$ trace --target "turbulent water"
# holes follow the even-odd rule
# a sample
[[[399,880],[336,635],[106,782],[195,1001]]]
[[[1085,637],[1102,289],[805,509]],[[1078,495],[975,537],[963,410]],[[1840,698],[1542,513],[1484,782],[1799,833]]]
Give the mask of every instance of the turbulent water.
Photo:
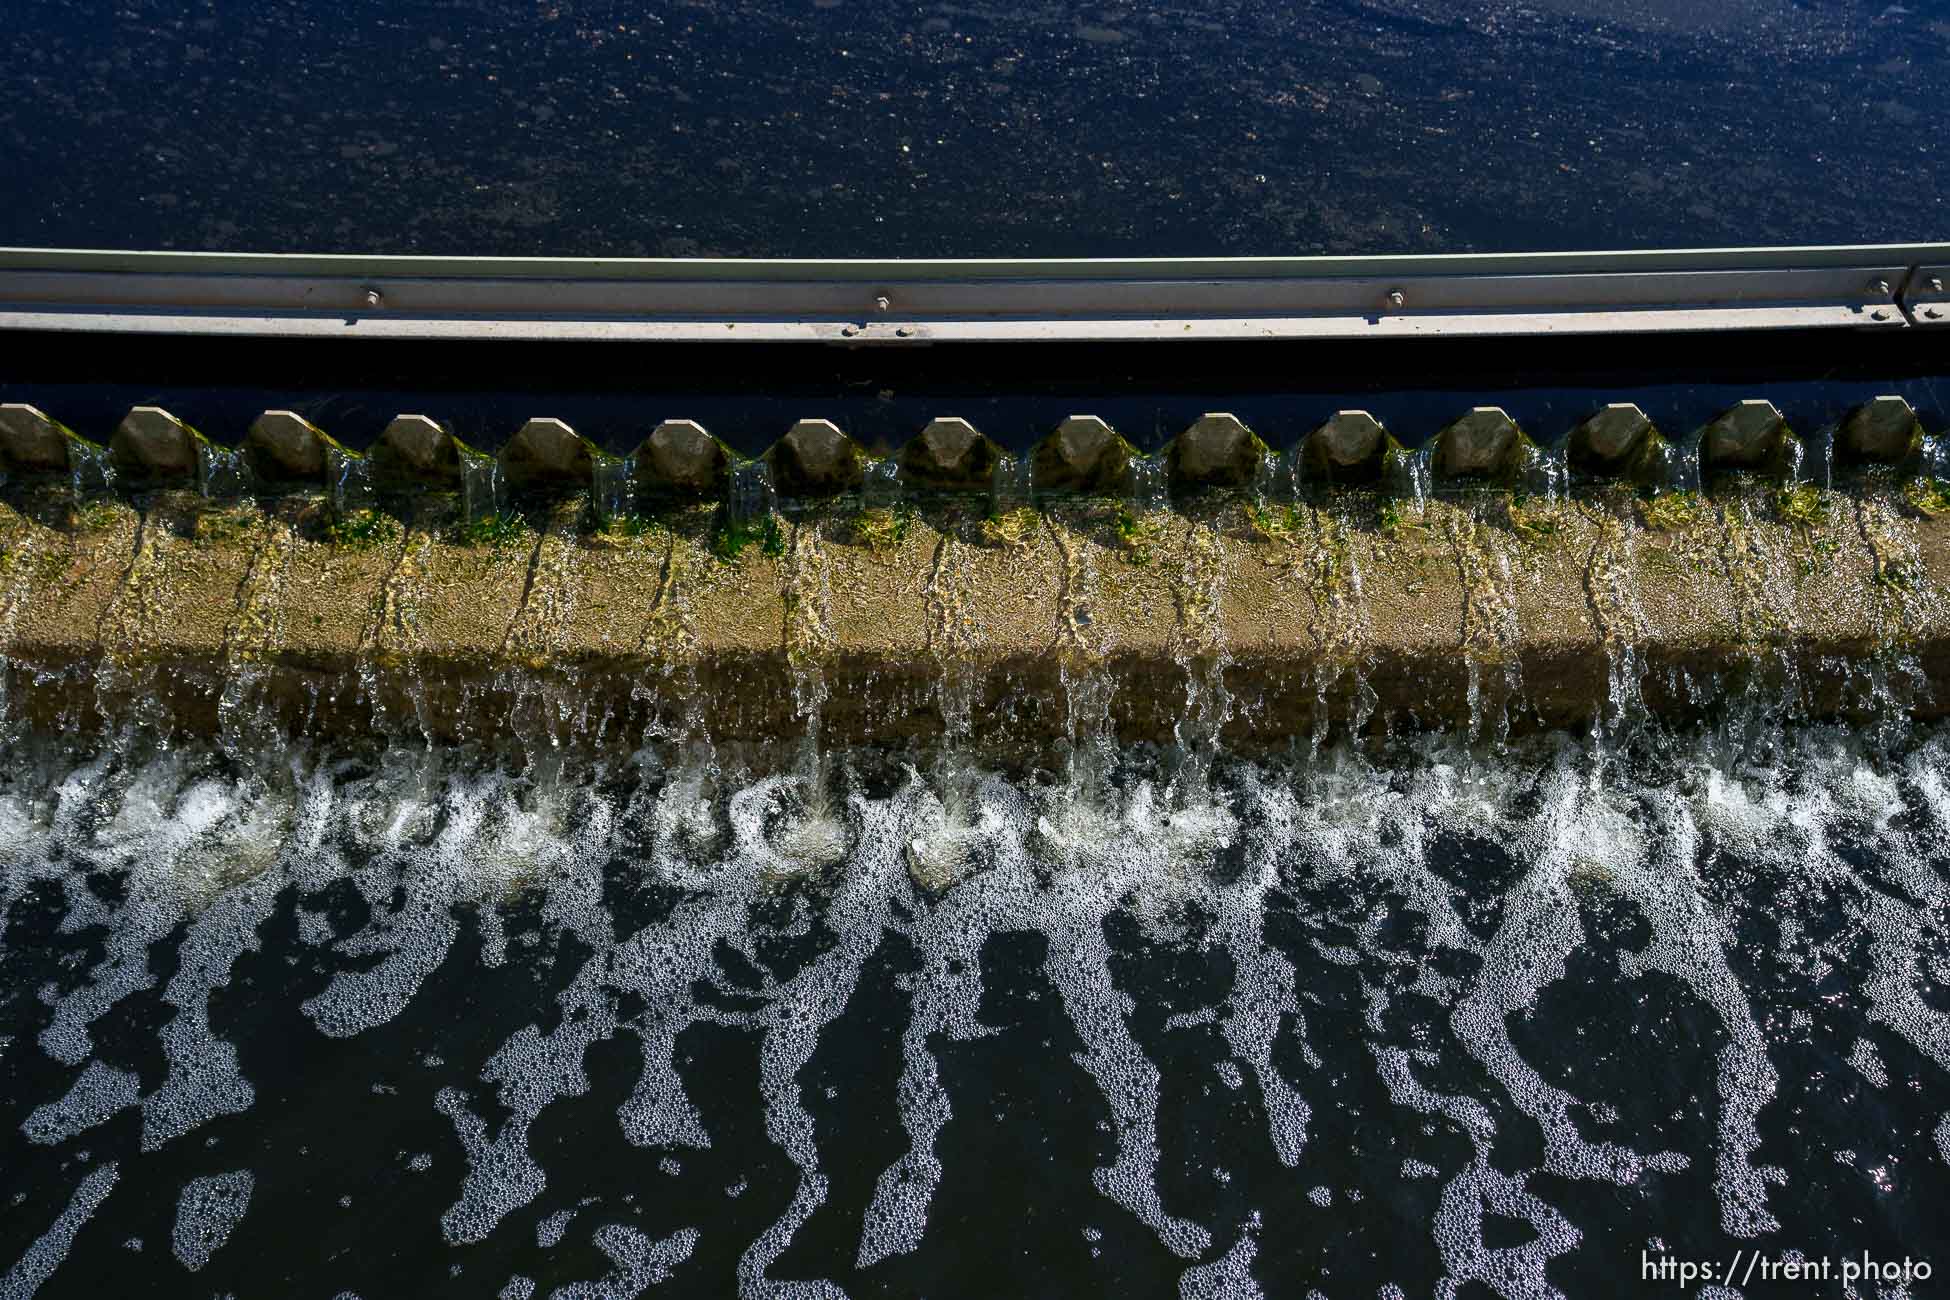
[[[1639,1290],[1646,1259],[1928,1257],[1950,1185],[1950,735],[1928,733],[1870,753],[1854,733],[1806,727],[1736,747],[1719,731],[1607,747],[1561,737],[1469,751],[1430,737],[1263,766],[1216,758],[1194,794],[1162,757],[1131,756],[1063,778],[832,755],[816,775],[745,775],[704,749],[548,776],[432,752],[305,753],[241,764],[213,749],[128,743],[80,761],[28,740],[12,748],[0,803],[0,1110],[9,1129],[0,1163],[0,1294],[568,1295],[1597,1295]]]

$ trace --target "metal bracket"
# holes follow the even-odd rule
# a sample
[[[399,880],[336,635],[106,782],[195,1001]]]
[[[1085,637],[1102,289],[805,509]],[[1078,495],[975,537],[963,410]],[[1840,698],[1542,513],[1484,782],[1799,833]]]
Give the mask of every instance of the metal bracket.
[[[1950,265],[1923,265],[1914,269],[1903,292],[1902,305],[1913,324],[1920,326],[1950,326],[1950,275]]]

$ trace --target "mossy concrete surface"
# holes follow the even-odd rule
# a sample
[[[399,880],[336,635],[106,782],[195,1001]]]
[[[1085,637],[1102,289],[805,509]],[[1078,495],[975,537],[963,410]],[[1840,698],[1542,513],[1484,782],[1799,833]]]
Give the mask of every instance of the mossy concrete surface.
[[[1320,724],[1475,726],[1584,726],[1606,711],[1617,666],[1641,674],[1648,708],[1682,715],[1755,675],[1794,675],[1810,712],[1847,712],[1881,665],[1910,664],[1950,700],[1950,517],[1916,510],[1893,480],[1801,502],[1764,485],[1719,492],[1654,528],[1628,489],[1545,502],[1486,489],[1403,508],[1357,492],[1279,509],[1277,528],[1241,494],[1214,493],[1144,518],[1146,544],[1131,546],[1124,502],[1084,497],[1012,510],[1005,529],[979,500],[917,501],[899,532],[862,544],[857,500],[779,516],[776,544],[724,551],[719,507],[672,507],[625,536],[601,531],[578,499],[519,517],[504,545],[465,545],[451,495],[426,494],[396,526],[347,540],[327,500],[313,494],[218,506],[183,490],[77,507],[54,488],[15,494],[0,509],[0,631],[11,710],[40,726],[85,730],[122,717],[204,732],[250,723],[293,731],[383,731],[469,741],[540,728],[556,739],[635,744],[647,733],[759,744],[795,741],[816,717],[823,741],[924,742],[942,734],[944,681],[974,683],[968,744],[1033,759],[1084,723],[1069,705],[1078,680],[1111,684],[1110,726],[1123,741],[1167,740],[1186,711],[1188,682],[1221,681],[1231,697],[1226,739],[1244,750],[1302,742]]]

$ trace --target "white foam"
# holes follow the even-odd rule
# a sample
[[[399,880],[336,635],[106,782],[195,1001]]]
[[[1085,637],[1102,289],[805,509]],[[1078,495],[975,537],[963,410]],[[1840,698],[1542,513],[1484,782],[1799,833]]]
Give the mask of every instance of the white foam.
[[[1848,1057],[1848,1063],[1876,1088],[1888,1088],[1889,1080],[1887,1070],[1873,1042],[1865,1037],[1857,1040]]]
[[[259,875],[219,896],[193,920],[181,946],[179,969],[165,990],[164,999],[178,1012],[162,1030],[162,1047],[170,1069],[163,1084],[143,1101],[143,1150],[152,1150],[218,1116],[245,1112],[252,1105],[256,1092],[240,1072],[235,1045],[215,1037],[209,1022],[209,1001],[215,990],[228,986],[231,967],[243,952],[258,947],[257,927],[271,915],[279,881],[269,875]]]
[[[80,1229],[86,1224],[117,1184],[117,1163],[109,1162],[96,1168],[83,1177],[66,1206],[50,1227],[28,1249],[0,1280],[0,1300],[30,1300],[47,1281],[66,1258]]]
[[[177,1259],[192,1273],[201,1270],[226,1243],[246,1214],[254,1188],[254,1175],[246,1169],[224,1174],[195,1178],[185,1185],[179,1198],[172,1238],[172,1249]]]
[[[678,1266],[691,1257],[700,1235],[696,1228],[684,1228],[658,1241],[624,1224],[607,1224],[597,1230],[593,1239],[596,1246],[612,1260],[613,1270],[602,1279],[562,1286],[551,1293],[551,1300],[632,1300],[650,1287],[666,1282]]]
[[[89,1062],[62,1099],[36,1108],[22,1125],[22,1132],[36,1143],[51,1145],[63,1142],[104,1122],[123,1109],[138,1104],[140,1080],[133,1072],[117,1069],[97,1060]]]
[[[550,1214],[538,1223],[536,1229],[536,1243],[539,1248],[551,1249],[559,1245],[576,1213],[574,1209],[564,1209]]]
[[[1226,1253],[1213,1262],[1188,1268],[1180,1277],[1179,1292],[1181,1300],[1262,1300],[1263,1294],[1251,1272],[1257,1249],[1256,1231],[1249,1227]]]

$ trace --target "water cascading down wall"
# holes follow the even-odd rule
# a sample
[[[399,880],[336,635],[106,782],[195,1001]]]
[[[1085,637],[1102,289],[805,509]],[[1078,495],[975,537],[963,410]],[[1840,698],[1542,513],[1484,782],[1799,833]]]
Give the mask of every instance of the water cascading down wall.
[[[1950,581],[1950,536],[1928,436],[1907,401],[1870,395],[1813,438],[1762,397],[1737,402],[1701,429],[1661,430],[1635,405],[1614,402],[1547,440],[1492,406],[1463,411],[1407,448],[1365,411],[1340,411],[1286,446],[1271,446],[1235,416],[1210,413],[1145,457],[1099,417],[1077,414],[1014,455],[950,414],[876,460],[827,419],[799,420],[757,458],[740,458],[694,420],[665,420],[624,457],[605,454],[559,419],[530,419],[491,451],[468,446],[429,416],[399,415],[361,455],[291,411],[266,411],[227,447],[156,406],[131,409],[102,447],[26,403],[0,409],[0,449],[10,481],[0,515],[0,636],[14,716],[55,731],[89,731],[133,716],[164,730],[213,735],[244,726],[287,733],[630,748],[649,733],[789,753],[806,743],[965,747],[1014,766],[1093,739],[1265,751],[1333,733],[1448,727],[1476,737],[1589,725],[1622,708],[1695,715],[1725,696],[1725,681],[1778,680],[1810,716],[1846,714],[1895,689],[1905,710],[1934,717],[1950,646],[1950,614],[1934,594]]]
[[[1932,354],[1762,342],[1782,363],[1752,367],[1712,337],[1651,382],[1581,378],[1545,402],[1499,364],[1544,342],[1376,355],[1373,383],[1334,376],[1325,351],[1260,350],[1216,380],[1197,347],[1117,354],[1015,406],[996,354],[943,351],[927,390],[863,352],[824,395],[771,351],[724,354],[751,401],[684,399],[710,385],[659,352],[612,351],[588,368],[650,375],[592,404],[579,378],[480,405],[458,384],[352,383],[335,341],[272,373],[278,351],[221,339],[0,351],[0,1168],[0,1297],[112,1294],[950,1296],[1609,1295],[1643,1286],[1642,1255],[1897,1257],[1932,1247],[1950,1168],[1946,732],[1950,507]],[[521,352],[467,344],[466,382],[521,387]]]

